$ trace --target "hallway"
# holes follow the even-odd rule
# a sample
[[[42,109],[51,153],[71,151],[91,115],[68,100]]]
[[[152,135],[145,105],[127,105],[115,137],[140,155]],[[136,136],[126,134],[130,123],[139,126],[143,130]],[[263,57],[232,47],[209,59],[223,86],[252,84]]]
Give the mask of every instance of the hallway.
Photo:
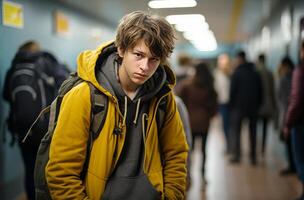
[[[271,125],[269,128],[268,138],[265,157],[263,159],[258,150],[258,163],[256,167],[250,165],[248,153],[248,133],[244,126],[242,133],[242,147],[243,153],[242,160],[240,165],[230,165],[227,158],[224,153],[224,139],[221,131],[219,118],[215,118],[212,123],[207,144],[207,153],[206,178],[208,183],[204,192],[200,190],[201,185],[200,181],[200,163],[201,157],[200,150],[200,146],[196,144],[196,148],[192,156],[192,185],[188,194],[188,200],[197,200],[201,199],[205,200],[290,200],[294,199],[300,194],[301,190],[300,185],[295,175],[283,177],[279,176],[279,171],[286,166],[285,155],[285,146],[280,141],[277,134],[273,131]],[[258,143],[257,150],[261,149],[259,145],[261,142],[261,134],[258,134]]]

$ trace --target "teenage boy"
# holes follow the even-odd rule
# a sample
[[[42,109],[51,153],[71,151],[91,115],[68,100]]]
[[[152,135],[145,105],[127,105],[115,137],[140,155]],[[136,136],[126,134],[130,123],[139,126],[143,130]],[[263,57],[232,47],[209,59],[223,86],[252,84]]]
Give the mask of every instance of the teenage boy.
[[[49,161],[46,168],[46,178],[52,199],[128,199],[171,199],[184,199],[186,184],[186,164],[188,148],[183,128],[172,91],[175,80],[172,70],[163,64],[173,51],[175,38],[173,29],[165,19],[139,11],[135,11],[123,17],[118,27],[115,41],[104,44],[95,50],[82,52],[78,58],[78,75],[85,81],[75,87],[65,95],[61,106],[57,124],[50,148]],[[85,159],[90,126],[90,91],[88,81],[108,97],[108,107],[104,125],[91,150],[87,173],[83,182],[80,177]],[[157,111],[160,103],[165,102],[165,117],[161,127],[157,123]]]

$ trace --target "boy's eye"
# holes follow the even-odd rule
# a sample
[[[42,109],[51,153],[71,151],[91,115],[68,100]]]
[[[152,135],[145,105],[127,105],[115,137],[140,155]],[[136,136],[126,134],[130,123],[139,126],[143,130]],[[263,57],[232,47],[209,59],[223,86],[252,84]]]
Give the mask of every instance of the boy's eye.
[[[151,58],[151,61],[154,62],[158,62],[159,60],[159,58]]]
[[[142,55],[138,53],[134,53],[135,57],[140,58],[142,57]]]

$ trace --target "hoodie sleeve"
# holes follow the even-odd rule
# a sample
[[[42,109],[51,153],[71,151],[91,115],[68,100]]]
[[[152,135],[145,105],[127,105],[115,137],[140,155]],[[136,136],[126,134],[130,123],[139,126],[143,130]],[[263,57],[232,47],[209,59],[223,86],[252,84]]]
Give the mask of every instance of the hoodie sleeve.
[[[90,117],[90,90],[88,84],[82,83],[77,86],[67,93],[62,102],[57,124],[50,147],[49,160],[45,170],[48,187],[49,188],[52,199],[89,199],[86,195],[85,188],[80,176],[85,158],[86,154]]]
[[[167,107],[166,112],[166,117],[160,136],[161,150],[162,148],[164,163],[163,169],[164,181],[164,191],[166,199],[175,200],[180,200],[185,198],[186,180],[186,165],[188,153],[188,146],[186,140],[184,131],[179,113],[178,114],[176,103],[173,96],[173,93],[171,92],[168,97]]]

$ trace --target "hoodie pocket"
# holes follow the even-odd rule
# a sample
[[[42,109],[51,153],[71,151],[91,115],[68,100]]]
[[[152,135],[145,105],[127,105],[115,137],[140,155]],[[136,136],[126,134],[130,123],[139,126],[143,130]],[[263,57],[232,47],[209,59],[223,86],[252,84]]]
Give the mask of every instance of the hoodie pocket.
[[[140,176],[134,177],[113,177],[108,181],[102,200],[140,200],[144,199],[147,200],[160,200],[161,198],[161,193],[156,190],[153,186],[145,174]]]

